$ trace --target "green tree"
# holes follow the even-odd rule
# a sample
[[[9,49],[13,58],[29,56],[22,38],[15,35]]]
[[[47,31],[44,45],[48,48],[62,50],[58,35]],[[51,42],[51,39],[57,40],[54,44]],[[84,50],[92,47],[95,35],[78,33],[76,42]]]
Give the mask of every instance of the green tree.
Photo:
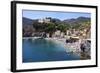
[[[53,23],[51,22],[46,24],[44,30],[45,28],[45,32],[49,33],[50,37],[52,37],[52,35],[55,31],[56,29],[56,25]]]
[[[58,31],[59,29],[60,31],[65,33],[66,35],[67,26],[64,24],[59,24],[57,27]]]

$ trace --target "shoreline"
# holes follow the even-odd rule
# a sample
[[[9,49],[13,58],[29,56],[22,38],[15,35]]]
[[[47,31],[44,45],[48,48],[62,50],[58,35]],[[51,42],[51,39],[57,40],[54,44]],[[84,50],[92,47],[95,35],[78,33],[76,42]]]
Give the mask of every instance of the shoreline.
[[[66,39],[64,38],[58,38],[60,39],[56,38],[51,39],[53,38],[51,38],[49,39],[56,43],[61,44],[61,46],[65,48],[66,52],[78,53],[81,52],[80,49],[80,44],[78,40],[78,42],[70,43],[66,43]]]
[[[71,52],[76,53],[81,52],[80,49],[80,45],[79,47],[80,43],[78,40],[78,42],[70,43],[66,43],[66,38],[46,38],[44,39],[49,40],[55,42],[57,44],[61,44],[61,46],[65,48],[66,52]],[[23,37],[23,39],[33,39],[31,40],[37,39],[42,37]],[[79,40],[81,40],[80,38]]]

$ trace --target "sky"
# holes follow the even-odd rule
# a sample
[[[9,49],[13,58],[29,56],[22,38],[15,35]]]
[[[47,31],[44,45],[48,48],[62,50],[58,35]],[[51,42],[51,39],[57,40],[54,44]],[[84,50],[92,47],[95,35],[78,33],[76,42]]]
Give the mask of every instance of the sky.
[[[29,18],[32,19],[38,19],[48,17],[56,18],[61,20],[74,18],[83,17],[89,17],[90,19],[91,15],[90,13],[84,13],[80,12],[82,13],[76,12],[61,12],[47,11],[42,11],[28,10],[23,10],[23,17]]]

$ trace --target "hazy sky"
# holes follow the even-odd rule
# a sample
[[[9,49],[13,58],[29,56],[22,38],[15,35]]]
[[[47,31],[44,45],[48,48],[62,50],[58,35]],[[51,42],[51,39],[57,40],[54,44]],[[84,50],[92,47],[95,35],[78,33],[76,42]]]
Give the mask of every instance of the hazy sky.
[[[61,20],[74,18],[83,17],[89,17],[90,19],[91,15],[90,13],[84,13],[80,12],[82,13],[76,12],[61,12],[47,11],[41,11],[27,10],[23,10],[23,17],[26,17],[32,19],[38,19],[48,17],[57,18]]]

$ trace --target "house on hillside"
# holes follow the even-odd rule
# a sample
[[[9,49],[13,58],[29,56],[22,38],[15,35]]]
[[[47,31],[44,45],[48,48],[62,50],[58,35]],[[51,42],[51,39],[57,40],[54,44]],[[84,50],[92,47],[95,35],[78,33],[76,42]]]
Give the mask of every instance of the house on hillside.
[[[39,19],[38,18],[38,22],[41,23],[50,23],[51,21],[51,17],[45,17],[47,18]]]

